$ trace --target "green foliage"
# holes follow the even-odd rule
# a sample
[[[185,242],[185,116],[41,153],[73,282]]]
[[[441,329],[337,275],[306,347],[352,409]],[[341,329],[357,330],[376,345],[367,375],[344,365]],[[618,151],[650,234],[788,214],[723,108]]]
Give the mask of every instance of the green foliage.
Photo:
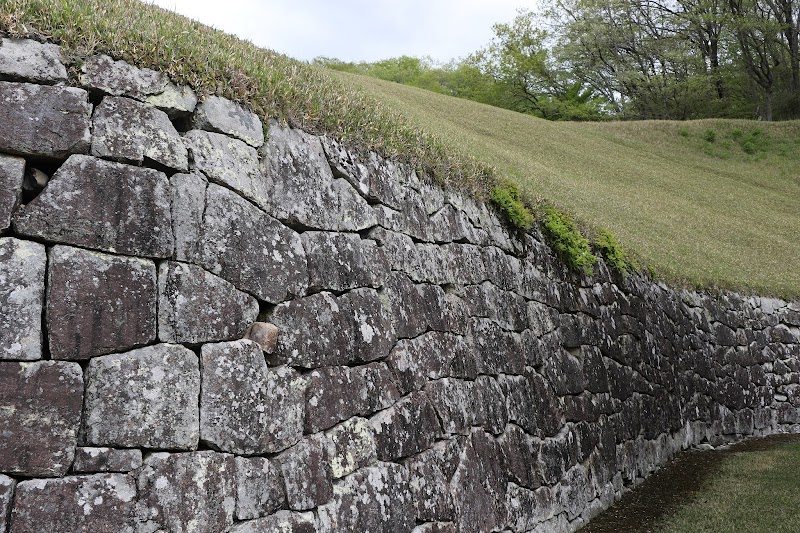
[[[534,219],[533,215],[523,202],[517,187],[512,182],[503,181],[492,189],[490,196],[492,201],[505,215],[511,224],[520,229],[529,229],[533,223]]]
[[[686,128],[680,128],[679,131],[679,135],[685,138],[687,138],[689,135],[689,130]]]
[[[628,271],[637,269],[635,264],[615,238],[611,232],[606,229],[600,229],[597,233],[595,240],[595,244],[605,258],[608,265],[614,270],[624,276]]]
[[[716,133],[715,131],[711,129],[707,129],[703,134],[703,138],[706,142],[710,143],[714,143],[716,140]]]
[[[572,268],[587,274],[591,274],[597,259],[591,252],[589,240],[582,235],[574,219],[568,215],[562,213],[552,207],[547,207],[544,211],[543,226],[552,246],[563,260]]]

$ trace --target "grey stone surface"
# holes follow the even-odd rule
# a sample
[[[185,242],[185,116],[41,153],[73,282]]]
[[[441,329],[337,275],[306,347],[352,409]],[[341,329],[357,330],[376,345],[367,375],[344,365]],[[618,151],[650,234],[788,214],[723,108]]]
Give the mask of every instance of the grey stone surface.
[[[329,458],[321,439],[316,436],[308,436],[292,447],[278,455],[275,460],[280,465],[282,477],[285,485],[288,505],[291,510],[300,511],[308,510],[327,502],[333,496]]]
[[[155,94],[148,96],[144,99],[145,102],[163,111],[172,119],[177,119],[192,113],[195,109],[198,101],[196,93],[189,86],[178,86],[170,81],[165,87],[161,93]]]
[[[56,44],[42,43],[29,39],[1,38],[0,43],[0,79],[23,80],[36,83],[53,83],[66,80],[67,76],[66,69],[61,61],[60,55],[60,49]]]
[[[417,521],[435,522],[440,521],[452,521],[454,517],[454,509],[449,488],[449,481],[457,465],[460,452],[456,439],[436,443],[432,448],[409,459],[405,462],[409,472],[409,485]]]
[[[247,110],[240,104],[218,96],[210,96],[203,100],[197,107],[192,118],[192,124],[194,128],[230,135],[239,139],[256,148],[260,147],[264,142],[264,135],[262,123],[256,114]]]
[[[327,454],[333,479],[338,479],[348,475],[360,468],[371,465],[377,461],[374,433],[367,420],[360,417],[353,417],[327,431],[323,443],[327,450]]]
[[[389,533],[410,531],[414,526],[414,515],[408,483],[408,474],[405,468],[396,464],[388,463],[362,469],[346,478],[335,486],[332,501],[318,508],[318,532],[323,533],[331,533],[343,531],[382,533]]]
[[[371,361],[387,356],[396,338],[389,310],[374,289],[357,289],[338,297],[324,292],[278,305],[271,316],[271,321],[280,328],[282,333],[276,355],[290,364],[307,368]]]
[[[159,295],[158,318],[158,331],[159,339],[164,342],[185,343],[195,344],[241,338],[258,316],[258,303],[254,298],[238,290],[230,283],[194,265],[172,262],[164,262],[159,267],[158,277]]]
[[[5,103],[0,109],[0,152],[47,158],[63,159],[72,154],[88,153],[90,142],[90,121],[92,109],[86,91],[71,87],[47,86],[24,83],[0,81],[0,101]]]
[[[173,251],[173,239],[170,224],[170,210],[168,180],[164,174],[155,170],[105,161],[89,156],[73,155],[54,174],[45,190],[29,204],[18,210],[14,220],[14,228],[20,234],[52,241],[116,253],[161,258],[170,256]]]
[[[373,240],[363,239],[357,234],[309,231],[302,234],[302,240],[308,262],[309,290],[319,291],[323,290],[340,291],[362,287],[370,287],[377,288],[382,286],[389,273],[389,265],[382,251]]]
[[[142,452],[138,449],[118,449],[103,447],[78,447],[75,452],[75,456],[71,471],[79,474],[113,472],[127,473],[136,470],[142,466]]]
[[[200,398],[200,431],[203,442],[216,449],[241,455],[252,455],[278,452],[294,444],[301,438],[303,428],[305,380],[294,370],[288,367],[268,369],[260,346],[249,340],[241,340],[226,343],[206,344],[201,348],[202,390]]]
[[[25,170],[25,160],[19,157],[4,155],[0,154],[0,234],[4,233],[10,226],[12,215],[15,210],[20,204]]]
[[[284,510],[267,517],[240,523],[235,525],[228,533],[261,533],[265,532],[284,533],[317,533],[315,515],[310,512],[303,513]]]
[[[319,139],[298,130],[283,127],[271,121],[267,143],[261,148],[266,188],[271,192],[264,203],[256,202],[280,220],[320,230],[359,231],[376,225],[377,217],[369,205],[346,180],[334,178]]]
[[[206,208],[206,190],[209,185],[207,179],[199,173],[192,173],[188,174],[175,174],[170,179],[170,195],[172,230],[175,248],[173,259],[190,262],[197,261],[202,257],[204,213]]]
[[[136,488],[132,478],[122,474],[113,473],[87,476],[71,476],[58,479],[43,480],[39,479],[23,481],[18,484],[11,520],[10,533],[39,533],[43,531],[76,532],[103,532],[136,533],[135,508]]]
[[[266,516],[272,514],[286,505],[286,498],[283,480],[279,466],[273,461],[259,457],[236,457],[236,519],[241,520],[248,520]]]
[[[179,171],[185,171],[188,167],[188,159],[187,150],[181,138],[165,112],[145,104],[127,98],[106,96],[96,108],[93,117],[93,124],[91,154],[95,156],[127,163],[142,164],[146,159]]]
[[[218,533],[232,526],[235,514],[236,498],[235,463],[233,456],[209,451],[176,454],[156,453],[146,458],[144,466],[139,472],[137,482],[139,497],[137,505],[138,533],[153,533],[165,531],[177,533]]]
[[[106,55],[97,55],[86,59],[81,67],[80,81],[86,88],[115,96],[127,96],[141,100],[152,95],[159,95],[166,90],[169,80],[165,74],[148,69],[140,69],[124,61],[116,61]]]
[[[442,429],[436,413],[427,396],[424,392],[417,392],[406,397],[391,407],[377,414],[370,419],[370,425],[375,433],[376,449],[378,458],[383,461],[390,461],[418,453],[428,448],[442,433]]]
[[[17,481],[11,477],[0,474],[0,533],[6,533],[10,517],[12,504]]]
[[[57,245],[50,249],[48,255],[47,322],[50,354],[55,359],[80,360],[110,353],[123,351],[152,342],[156,336],[156,265],[150,260],[118,256],[66,246]]]
[[[87,382],[82,433],[84,443],[91,446],[144,447],[142,448],[189,450],[197,446],[199,434],[198,398],[200,391],[200,376],[198,360],[195,354],[182,346],[161,344],[127,352],[99,357],[90,360],[86,375]]]
[[[475,354],[469,340],[463,336],[440,332],[428,332],[414,338],[398,341],[389,356],[388,363],[396,376],[397,382],[404,393],[423,389],[429,380],[436,380],[446,377],[475,378]]]
[[[23,475],[27,477],[64,475],[72,462],[78,435],[83,397],[84,383],[82,370],[77,363],[49,361],[21,362],[0,362],[0,447],[0,472]]]
[[[44,246],[40,244],[11,238],[0,238],[0,311],[0,360],[36,360],[42,358],[42,311],[44,299],[45,273],[47,259]]]

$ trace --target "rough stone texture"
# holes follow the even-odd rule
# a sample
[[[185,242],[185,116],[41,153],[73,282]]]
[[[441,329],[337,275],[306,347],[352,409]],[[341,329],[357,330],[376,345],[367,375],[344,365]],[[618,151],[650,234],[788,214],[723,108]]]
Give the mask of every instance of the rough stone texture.
[[[264,142],[263,126],[257,115],[245,109],[239,104],[218,96],[210,96],[198,105],[192,118],[192,124],[194,128],[230,135],[239,139],[256,148],[260,147]]]
[[[81,155],[73,155],[54,174],[45,190],[29,204],[18,210],[14,220],[14,227],[20,234],[63,243],[116,253],[160,258],[171,256],[173,249],[173,239],[171,230],[168,180],[164,174],[156,170],[131,166]]]
[[[2,38],[0,42],[0,79],[23,80],[38,83],[53,83],[66,80],[67,76],[66,69],[60,60],[60,46],[26,39]]]
[[[170,81],[161,93],[153,95],[147,96],[144,101],[149,104],[163,111],[172,119],[177,119],[192,113],[195,109],[198,101],[196,93],[189,87],[185,86],[178,86]]]
[[[13,82],[0,82],[0,102],[5,103],[0,108],[0,151],[15,154],[48,158],[64,159],[70,155],[88,152],[90,143],[90,121],[92,109],[86,91],[70,87],[47,86]]]
[[[405,468],[396,464],[389,463],[362,469],[346,478],[335,486],[333,498],[331,502],[318,508],[318,532],[323,533],[331,533],[345,531],[368,531],[372,533],[396,533],[410,531],[414,526],[414,515],[408,483],[408,474]]]
[[[209,451],[176,454],[156,453],[148,457],[138,475],[137,485],[139,493],[137,512],[139,523],[138,533],[153,533],[161,531],[176,533],[216,533],[227,530],[233,523],[236,501],[235,462],[233,456]]]
[[[241,340],[232,342],[203,345],[201,352],[202,382],[202,392],[200,398],[200,431],[203,442],[216,449],[241,455],[255,455],[280,451],[297,442],[303,434],[305,380],[294,370],[288,367],[268,369],[261,348],[250,340]]]
[[[338,297],[326,292],[278,305],[271,316],[271,321],[282,330],[277,356],[292,365],[312,368],[321,366],[373,361],[387,355],[396,339],[390,314],[377,292],[370,289],[357,289]]]
[[[245,334],[245,338],[258,344],[262,351],[268,354],[272,354],[275,350],[277,346],[280,330],[274,325],[270,323],[260,322],[255,322]]]
[[[44,296],[45,269],[47,260],[44,245],[11,238],[0,238],[0,360],[21,360],[28,361],[40,359],[42,355],[42,312]]]
[[[140,69],[124,61],[115,61],[106,55],[98,55],[86,59],[81,67],[80,82],[89,89],[116,96],[129,96],[140,100],[148,96],[161,94],[166,88],[169,82],[168,78],[164,74],[148,69]]]
[[[334,479],[339,479],[363,467],[373,464],[377,459],[374,433],[367,420],[359,417],[353,417],[329,430],[325,435],[324,444],[327,449],[327,456],[330,463],[331,474]]]
[[[84,385],[82,370],[78,364],[52,361],[23,362],[0,362],[0,451],[0,472],[31,477],[40,476],[60,476],[65,474],[73,460],[80,421]]]
[[[441,427],[435,411],[425,393],[413,393],[391,407],[379,413],[370,419],[370,424],[375,434],[377,455],[380,460],[389,461],[415,454],[427,449],[442,432]]]
[[[263,157],[265,186],[271,193],[261,202],[255,202],[282,221],[322,230],[359,231],[377,224],[377,216],[367,203],[346,180],[334,178],[322,148],[320,140],[301,131],[283,127],[273,122],[270,123],[268,141],[261,149]],[[292,202],[283,202],[287,198],[291,198]]]
[[[135,449],[116,449],[104,447],[77,447],[75,457],[71,470],[75,474],[114,472],[127,473],[142,467],[142,454],[141,450]]]
[[[270,515],[285,505],[286,499],[283,481],[279,468],[274,462],[264,458],[256,457],[236,457],[236,519],[241,520],[249,520]]]
[[[48,256],[47,323],[50,353],[54,359],[79,360],[110,353],[123,351],[152,342],[156,336],[156,265],[149,260],[116,256],[60,245],[50,249]]]
[[[296,511],[309,510],[330,500],[333,494],[329,461],[327,451],[318,437],[311,436],[305,438],[292,447],[280,454],[275,459],[280,466],[286,490],[286,494],[289,508]]]
[[[188,167],[187,151],[180,136],[165,112],[131,99],[108,96],[97,107],[93,116],[91,155],[123,162],[140,164],[147,159],[179,171],[185,171]]]
[[[268,517],[236,524],[228,533],[261,533],[265,532],[284,533],[316,533],[317,531],[315,518],[313,513],[302,513],[283,510],[278,512],[273,515]]]
[[[94,358],[89,361],[82,433],[85,444],[95,446],[139,447],[159,449],[190,450],[197,446],[199,434],[198,398],[200,391],[200,373],[196,354],[181,346],[161,344],[123,353]]]
[[[136,488],[132,478],[122,474],[99,474],[90,476],[72,476],[59,479],[22,481],[17,486],[14,506],[11,519],[10,533],[40,533],[44,531],[75,532],[82,531],[103,532],[136,533],[135,508]]]
[[[158,279],[159,293],[158,316],[158,333],[160,341],[178,343],[196,343],[220,341],[241,338],[258,316],[258,302],[252,297],[239,291],[228,282],[196,266],[173,262],[165,262],[159,265]]]
[[[9,156],[0,154],[0,234],[4,233],[10,226],[12,215],[15,210],[20,204],[25,170],[25,160],[21,158],[13,156]]]
[[[362,240],[358,234],[308,231],[302,234],[302,240],[308,262],[309,289],[315,291],[327,290],[340,291],[362,287],[381,287],[389,273],[389,265],[381,249],[373,240]]]
[[[13,478],[0,474],[0,533],[6,533],[9,521],[14,494],[17,482]]]

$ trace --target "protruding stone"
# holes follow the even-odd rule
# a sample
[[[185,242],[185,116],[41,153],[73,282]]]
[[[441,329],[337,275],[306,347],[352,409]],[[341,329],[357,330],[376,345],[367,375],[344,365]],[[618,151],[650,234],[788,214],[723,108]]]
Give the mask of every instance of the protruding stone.
[[[42,359],[42,312],[44,297],[46,257],[45,248],[41,244],[10,238],[0,238],[0,324],[0,360],[17,360],[28,361]]]
[[[71,471],[74,473],[99,473],[114,472],[127,473],[142,467],[142,454],[141,450],[135,449],[118,449],[103,447],[77,447],[74,461]]]
[[[334,488],[333,500],[318,508],[318,532],[323,533],[334,533],[343,531],[381,533],[390,533],[410,531],[414,525],[414,515],[408,483],[408,471],[400,465],[388,463],[362,469],[346,478]]]
[[[76,445],[83,398],[83,372],[77,363],[49,361],[26,363],[0,362],[0,446],[0,472],[23,475],[27,477],[64,475],[72,462]]]
[[[3,104],[0,108],[0,151],[16,154],[46,158],[63,159],[72,154],[88,153],[90,142],[90,121],[92,108],[89,103],[86,91],[72,87],[50,86],[11,82],[0,82],[0,100]]]
[[[47,305],[47,320],[50,352],[54,359],[79,360],[110,353],[123,351],[152,342],[156,336],[156,265],[150,260],[117,256],[60,245],[49,250]]]
[[[283,507],[286,501],[284,486],[279,467],[272,461],[259,457],[236,457],[236,485],[237,489],[236,508],[236,519],[241,520],[248,520],[266,516],[271,514]]]
[[[176,533],[216,533],[227,530],[233,524],[236,498],[235,465],[233,456],[209,451],[176,454],[156,453],[148,457],[138,476],[139,501],[137,506],[139,526],[138,533],[153,533],[165,531]]]
[[[188,167],[187,151],[181,138],[166,113],[155,108],[128,98],[108,96],[97,107],[93,116],[93,125],[91,153],[95,156],[127,163],[142,164],[146,159],[179,171],[185,171]]]
[[[339,365],[354,362],[366,362],[378,359],[387,355],[395,341],[395,334],[389,311],[377,292],[371,289],[356,289],[337,298],[326,292],[278,305],[270,318],[282,331],[276,358],[293,365],[312,368],[328,365]]]
[[[124,61],[115,61],[106,55],[97,55],[87,59],[81,67],[80,82],[87,88],[115,96],[126,96],[142,100],[148,96],[162,94],[170,81],[165,74],[149,69],[140,69]]]
[[[286,489],[287,500],[290,509],[300,511],[312,509],[330,500],[333,495],[329,459],[319,437],[306,437],[293,447],[285,451],[275,459],[280,465]]]
[[[0,43],[0,79],[20,80],[38,83],[53,83],[66,80],[67,76],[66,69],[60,59],[60,47],[56,45],[27,39],[1,38]]]
[[[327,449],[327,454],[330,464],[331,474],[334,479],[339,479],[363,467],[371,465],[377,460],[374,433],[367,420],[359,417],[353,417],[329,430],[325,435],[324,444]]]
[[[271,516],[236,524],[233,528],[229,530],[229,533],[262,533],[266,532],[285,533],[317,533],[316,523],[314,514],[310,512],[303,513],[284,510],[278,512]]]
[[[360,231],[377,224],[377,215],[367,203],[345,179],[334,179],[329,163],[324,154],[320,140],[301,131],[283,127],[272,121],[269,129],[268,142],[260,149],[263,157],[265,186],[270,193],[263,204],[256,201],[280,220],[315,229],[337,231]]]
[[[145,102],[165,112],[173,120],[180,118],[191,113],[195,110],[198,101],[196,93],[189,86],[178,86],[170,82],[161,93],[149,96],[145,98]]]
[[[25,160],[19,157],[4,155],[0,154],[0,235],[10,227],[12,214],[19,205],[22,197],[22,193],[25,170]]]
[[[15,490],[17,482],[13,478],[0,474],[0,533],[6,533],[10,515]]]
[[[202,391],[200,399],[201,427],[201,439],[215,449],[242,455],[253,455],[278,452],[297,442],[302,435],[304,411],[305,380],[294,370],[288,367],[268,369],[260,347],[252,341],[241,340],[233,342],[203,345],[201,352],[202,378]]]
[[[44,191],[29,204],[18,210],[13,224],[18,233],[52,241],[116,253],[146,257],[169,257],[173,251],[173,239],[171,229],[168,178],[160,171],[101,160],[90,156],[72,155],[57,171]]]
[[[181,346],[161,344],[124,353],[98,357],[91,360],[88,367],[85,406],[82,434],[85,443],[92,446],[140,447],[145,448],[190,450],[197,446],[199,434],[198,398],[200,391],[200,373],[196,354]]]
[[[260,147],[264,142],[263,126],[257,115],[247,110],[240,104],[218,96],[210,96],[198,105],[192,118],[192,124],[194,128],[230,135],[239,139],[256,148]]]
[[[159,289],[158,323],[159,339],[165,342],[198,344],[199,343],[240,339],[255,320],[258,314],[258,302],[252,297],[239,291],[230,283],[194,265],[171,262],[166,262],[159,265],[158,281]]]
[[[245,338],[254,342],[260,347],[262,351],[268,354],[272,354],[275,350],[277,346],[280,331],[274,324],[262,322],[255,322],[245,334]]]
[[[442,429],[434,409],[424,392],[418,392],[408,396],[393,406],[377,414],[370,419],[370,424],[375,434],[377,455],[380,460],[391,461],[418,453],[428,448],[442,434]]]
[[[14,507],[12,512],[10,533],[40,533],[44,531],[59,532],[101,532],[136,533],[135,508],[136,488],[132,478],[126,475],[114,473],[85,476],[74,476],[45,480],[38,479],[23,481],[17,485]]]
[[[362,287],[381,287],[389,272],[389,265],[382,251],[373,240],[362,240],[358,234],[310,231],[302,234],[302,240],[308,262],[309,287],[317,291],[321,290],[342,291]]]

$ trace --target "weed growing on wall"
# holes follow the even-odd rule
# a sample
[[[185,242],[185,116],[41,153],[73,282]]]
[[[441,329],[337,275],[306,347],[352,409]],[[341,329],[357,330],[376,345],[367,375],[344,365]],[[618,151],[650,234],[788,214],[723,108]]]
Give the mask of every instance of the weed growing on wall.
[[[605,259],[608,265],[614,270],[624,276],[628,271],[636,269],[636,265],[617,241],[611,232],[606,229],[602,229],[598,231],[595,240],[595,244],[598,249]]]
[[[492,201],[506,216],[511,224],[520,229],[526,229],[530,228],[534,221],[534,217],[528,208],[525,206],[518,189],[514,184],[504,181],[492,189],[490,197]]]
[[[582,235],[574,219],[568,215],[560,212],[551,206],[544,209],[543,227],[551,245],[567,264],[572,268],[590,275],[598,258],[591,252],[589,240]]]

